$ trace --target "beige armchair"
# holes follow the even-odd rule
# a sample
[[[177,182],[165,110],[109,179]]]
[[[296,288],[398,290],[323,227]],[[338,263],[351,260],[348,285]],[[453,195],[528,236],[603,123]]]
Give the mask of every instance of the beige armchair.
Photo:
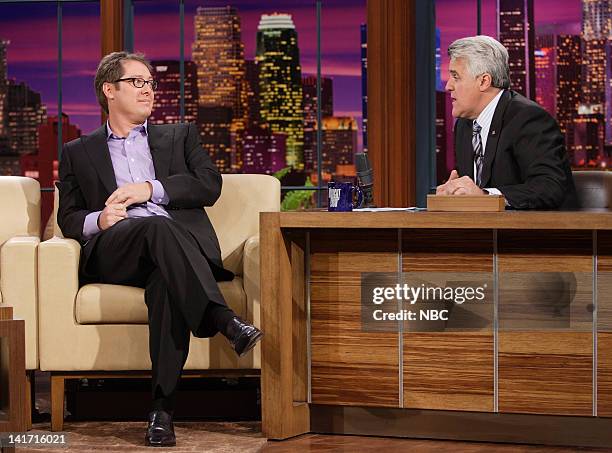
[[[59,229],[55,226],[55,237],[40,244],[38,257],[40,314],[40,370],[51,372],[52,430],[61,430],[63,425],[64,380],[68,378],[123,375],[149,375],[151,366],[148,349],[147,313],[143,289],[116,285],[94,284],[79,287],[78,272],[80,246],[75,240],[62,238]],[[259,254],[259,212],[280,210],[280,183],[276,178],[264,175],[223,175],[223,190],[215,206],[206,209],[218,235],[224,266],[237,274],[233,281],[219,283],[220,288],[226,300],[236,313],[256,325],[260,325]],[[227,342],[217,336],[211,339],[192,338],[185,370],[222,370],[231,374],[258,374],[260,367],[260,346],[242,358],[238,358]]]
[[[0,306],[13,306],[13,318],[25,320],[25,360],[27,373],[26,408],[31,407],[31,386],[33,371],[38,368],[38,354],[37,259],[37,248],[40,241],[40,227],[41,199],[39,182],[34,179],[16,176],[0,176],[0,207],[2,211],[2,221],[0,221]]]

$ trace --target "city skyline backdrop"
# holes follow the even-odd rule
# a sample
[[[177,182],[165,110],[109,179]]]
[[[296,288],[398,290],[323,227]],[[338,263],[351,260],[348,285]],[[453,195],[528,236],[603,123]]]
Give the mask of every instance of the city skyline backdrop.
[[[185,0],[184,52],[186,63],[186,119],[198,123],[203,145],[222,171],[275,172],[288,165],[298,177],[288,184],[299,185],[316,176],[316,77],[316,1],[295,0],[288,9],[283,1],[271,0],[263,3],[250,0],[222,1]],[[573,165],[605,168],[612,148],[612,93],[610,47],[612,32],[612,4],[607,0],[482,0],[482,33],[498,38],[510,52],[512,88],[537,101],[559,120]],[[321,30],[322,96],[324,121],[322,151],[324,177],[354,176],[353,155],[362,149],[362,113],[367,112],[362,84],[365,65],[361,55],[366,21],[366,0],[332,0],[323,2]],[[45,3],[1,3],[0,12],[0,55],[4,47],[10,85],[8,102],[31,103],[9,113],[12,123],[57,125],[57,5]],[[86,134],[99,126],[100,112],[92,86],[100,48],[99,9],[98,2],[63,3],[62,75],[64,120]],[[179,120],[177,103],[180,30],[178,3],[159,0],[134,1],[134,47],[166,72],[157,75],[163,89],[155,93],[165,108],[153,114],[152,120],[164,122]],[[476,34],[476,0],[436,0],[437,69],[436,130],[439,180],[447,175],[454,164],[452,129],[448,95],[443,92],[448,70],[447,46],[456,39]],[[12,152],[23,154],[39,139],[23,128],[17,131],[13,126]],[[267,17],[289,25],[292,32],[263,39],[258,30]],[[583,31],[594,26],[601,28],[590,34]]]
[[[7,49],[8,77],[27,84],[33,90],[40,93],[49,115],[57,115],[57,8],[55,4],[35,3],[0,3],[0,39],[12,41]],[[100,46],[99,3],[95,2],[71,3],[63,4],[63,112],[69,115],[71,123],[77,125],[85,135],[100,125],[100,111],[93,88],[93,78],[99,60]],[[366,0],[335,0],[323,6],[321,26],[321,56],[322,74],[334,80],[334,110],[336,115],[357,117],[361,121],[361,86],[360,25],[366,22]],[[193,17],[198,6],[215,7],[230,5],[236,7],[241,20],[242,38],[246,59],[253,59],[255,55],[257,25],[262,14],[275,12],[291,14],[297,30],[302,75],[316,75],[316,10],[314,0],[295,0],[290,3],[277,0],[197,1],[187,0],[185,4],[185,59],[190,60],[194,34]],[[180,34],[178,3],[161,0],[135,1],[134,28],[134,50],[143,52],[151,60],[179,59]]]

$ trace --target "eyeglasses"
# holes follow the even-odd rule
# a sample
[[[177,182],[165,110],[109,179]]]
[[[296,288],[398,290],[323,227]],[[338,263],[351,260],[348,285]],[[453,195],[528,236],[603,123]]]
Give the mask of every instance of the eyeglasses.
[[[149,84],[149,85],[153,91],[155,91],[157,87],[157,81],[153,80],[154,79],[149,80],[145,80],[142,78],[133,77],[131,78],[123,78],[119,79],[114,82],[115,83],[123,81],[129,82],[136,88],[142,88],[146,85],[144,84]]]

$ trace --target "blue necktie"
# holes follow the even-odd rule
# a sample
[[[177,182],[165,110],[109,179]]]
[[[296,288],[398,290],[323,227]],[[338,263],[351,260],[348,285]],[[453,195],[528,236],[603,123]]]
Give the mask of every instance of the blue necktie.
[[[473,125],[473,129],[472,144],[474,152],[474,159],[476,172],[475,177],[475,182],[478,187],[481,187],[482,181],[482,173],[484,156],[484,152],[480,133],[482,128],[474,119]]]

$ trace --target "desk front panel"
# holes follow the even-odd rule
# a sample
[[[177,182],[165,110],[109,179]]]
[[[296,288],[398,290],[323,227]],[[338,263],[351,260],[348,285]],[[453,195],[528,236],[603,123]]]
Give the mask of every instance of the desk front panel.
[[[399,407],[399,342],[397,333],[363,332],[361,326],[361,272],[398,272],[398,234],[396,230],[336,230],[331,231],[314,231],[310,233],[310,296],[311,342],[311,399],[314,404],[325,404]]]
[[[404,332],[402,336],[403,344],[403,408],[480,411],[494,411],[494,342],[493,325],[487,325],[479,331],[461,332],[454,331],[440,332]],[[489,230],[436,230],[402,229],[402,272],[446,272],[450,274],[460,272],[488,273],[493,274],[493,232]]]
[[[586,304],[580,302],[580,298],[576,297],[573,302],[578,305],[581,312],[571,316],[569,324],[549,327],[543,323],[555,315],[553,308],[542,306],[537,308],[537,282],[523,281],[523,287],[532,287],[523,302],[525,306],[513,308],[510,316],[504,298],[500,300],[499,350],[498,359],[499,381],[498,388],[499,412],[590,416],[593,412],[593,346],[592,315],[584,316],[592,300],[593,244],[592,233],[588,231],[532,231],[500,230],[498,234],[498,270],[501,281],[500,285],[514,274],[537,273],[573,273],[577,280],[576,294],[581,291],[588,300]],[[581,282],[581,276],[586,277],[586,282]]]
[[[591,231],[452,229],[321,229],[309,231],[309,250],[308,281],[310,312],[310,402],[317,404],[392,407],[425,409],[591,416],[594,412],[594,375],[598,376],[598,416],[612,416],[612,328],[598,332],[598,372],[594,373],[592,317],[571,318],[571,324],[561,328],[541,328],[529,323],[533,308],[529,299],[525,300],[523,324],[515,325],[504,318],[504,300],[498,301],[502,318],[496,331],[494,323],[467,331],[416,332],[363,332],[361,324],[361,272],[470,272],[495,274],[503,283],[508,276],[532,273],[582,274],[582,298],[593,296],[586,293],[584,281],[591,279],[594,267],[593,252],[593,235]],[[600,233],[600,271],[612,271],[612,234]],[[584,312],[589,306],[582,302],[580,309]]]

